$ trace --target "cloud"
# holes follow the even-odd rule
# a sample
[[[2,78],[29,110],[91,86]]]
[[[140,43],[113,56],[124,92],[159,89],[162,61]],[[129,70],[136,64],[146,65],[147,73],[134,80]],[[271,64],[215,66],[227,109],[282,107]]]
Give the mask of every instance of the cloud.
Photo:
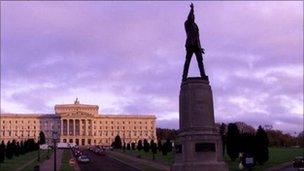
[[[72,103],[77,96],[82,103],[99,104],[102,113],[121,113],[154,114],[159,118],[158,125],[162,127],[167,126],[178,127],[178,97],[185,52],[184,44],[186,36],[183,25],[189,11],[189,2],[1,2],[1,111],[10,112],[27,113],[31,112],[52,113],[54,105],[60,103]],[[286,131],[297,131],[302,130],[303,102],[303,2],[195,2],[196,21],[200,29],[200,36],[202,44],[206,50],[204,61],[206,71],[209,76],[214,98],[215,116],[217,122],[245,121],[253,125],[272,124],[279,129]],[[195,58],[191,62],[189,76],[199,75]]]

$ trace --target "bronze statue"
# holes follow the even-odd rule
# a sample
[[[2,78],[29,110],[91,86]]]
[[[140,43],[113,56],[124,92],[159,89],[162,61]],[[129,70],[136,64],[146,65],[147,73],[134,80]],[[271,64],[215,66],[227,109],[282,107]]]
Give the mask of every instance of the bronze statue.
[[[190,63],[193,53],[195,53],[198,64],[199,70],[200,70],[200,74],[203,79],[208,80],[208,76],[205,73],[205,69],[204,71],[202,52],[204,55],[204,49],[202,48],[201,47],[199,36],[199,29],[197,25],[194,21],[194,7],[192,3],[191,2],[190,8],[191,6],[191,9],[189,13],[188,18],[185,22],[185,28],[187,36],[186,45],[185,45],[187,53],[186,56],[186,60],[184,65],[183,76],[182,80],[184,81],[188,78],[187,77]]]

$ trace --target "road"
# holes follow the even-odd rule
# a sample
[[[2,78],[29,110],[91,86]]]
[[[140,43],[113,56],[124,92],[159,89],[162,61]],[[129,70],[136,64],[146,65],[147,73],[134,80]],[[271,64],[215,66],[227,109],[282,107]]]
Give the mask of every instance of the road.
[[[129,166],[118,161],[107,156],[101,156],[97,155],[90,151],[86,149],[87,150],[82,150],[83,154],[88,156],[91,160],[91,163],[87,164],[83,164],[79,163],[79,168],[80,166],[81,171],[137,171],[136,169]]]

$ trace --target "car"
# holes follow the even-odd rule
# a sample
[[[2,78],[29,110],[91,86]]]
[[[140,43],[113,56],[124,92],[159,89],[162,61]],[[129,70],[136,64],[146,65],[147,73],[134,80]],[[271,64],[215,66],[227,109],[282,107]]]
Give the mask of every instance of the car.
[[[90,160],[88,156],[82,155],[80,156],[79,156],[77,160],[79,161],[77,162],[84,163],[90,163],[91,160]]]
[[[100,149],[98,154],[101,156],[106,156],[106,151],[101,149],[101,151]]]
[[[297,156],[293,161],[293,167],[296,168],[304,168],[304,156]]]

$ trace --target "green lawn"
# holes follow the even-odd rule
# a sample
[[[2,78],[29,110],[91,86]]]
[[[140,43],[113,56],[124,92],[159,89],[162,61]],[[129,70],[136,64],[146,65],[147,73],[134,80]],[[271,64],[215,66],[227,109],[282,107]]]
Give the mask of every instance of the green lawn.
[[[269,148],[269,160],[263,165],[257,165],[254,170],[258,171],[260,170],[264,170],[267,168],[278,165],[279,164],[291,161],[297,156],[302,155],[304,154],[304,149],[298,148],[277,148],[271,147],[273,148]],[[237,171],[238,169],[239,160],[238,160],[234,162],[231,161],[228,156],[225,156],[226,162],[228,163],[230,171]]]
[[[30,161],[36,158],[37,160],[38,153],[37,151],[33,151],[28,153],[27,153],[23,155],[19,155],[18,157],[15,157],[9,160],[5,159],[7,160],[3,161],[5,162],[0,164],[0,170],[3,171],[12,171],[17,169],[28,163]],[[42,149],[41,151],[41,160],[45,159],[44,158],[44,156],[43,156],[45,152]],[[34,162],[29,165],[31,165],[37,161],[35,160]],[[34,167],[33,165],[32,168]]]
[[[260,166],[260,165],[256,166],[254,170],[265,170],[265,169],[285,162],[292,161],[296,156],[303,155],[304,153],[304,149],[296,148],[276,148],[272,147],[274,148],[269,148],[269,159],[264,165]],[[156,162],[161,162],[164,164],[170,165],[174,162],[174,158],[172,153],[168,153],[168,155],[167,156],[163,156],[159,151],[155,156],[156,158]],[[134,150],[125,150],[125,154],[131,155],[136,157],[139,155],[143,158],[152,160],[152,152],[146,153],[142,150],[140,151]],[[237,171],[238,169],[239,160],[232,162],[229,157],[225,154],[225,161],[228,163],[230,171]],[[124,151],[120,150],[118,151],[124,153],[122,152]]]
[[[74,167],[71,167],[69,164],[69,160],[73,157],[71,153],[71,150],[69,149],[64,149],[64,150],[62,158],[62,162],[60,170],[63,171],[73,171],[74,169]]]
[[[49,155],[47,151],[48,150],[40,150],[40,163],[42,163],[46,160],[48,160],[48,156],[51,156],[53,151],[51,150],[49,150]],[[33,158],[31,158],[32,160],[35,156],[36,160],[27,166],[23,169],[21,170],[24,171],[33,171],[35,166],[39,164],[39,162],[37,160],[37,151],[36,154]]]
[[[158,151],[156,155],[155,153],[155,161],[157,162],[161,162],[161,163],[169,165],[173,163],[174,162],[174,158],[172,152],[167,154],[166,156],[163,156],[161,152]],[[134,150],[125,150],[125,153],[133,156],[138,157],[140,155],[141,158],[152,160],[153,159],[153,155],[151,151],[147,153],[143,150],[140,151],[136,150],[132,151]],[[120,152],[123,152],[121,149]]]

